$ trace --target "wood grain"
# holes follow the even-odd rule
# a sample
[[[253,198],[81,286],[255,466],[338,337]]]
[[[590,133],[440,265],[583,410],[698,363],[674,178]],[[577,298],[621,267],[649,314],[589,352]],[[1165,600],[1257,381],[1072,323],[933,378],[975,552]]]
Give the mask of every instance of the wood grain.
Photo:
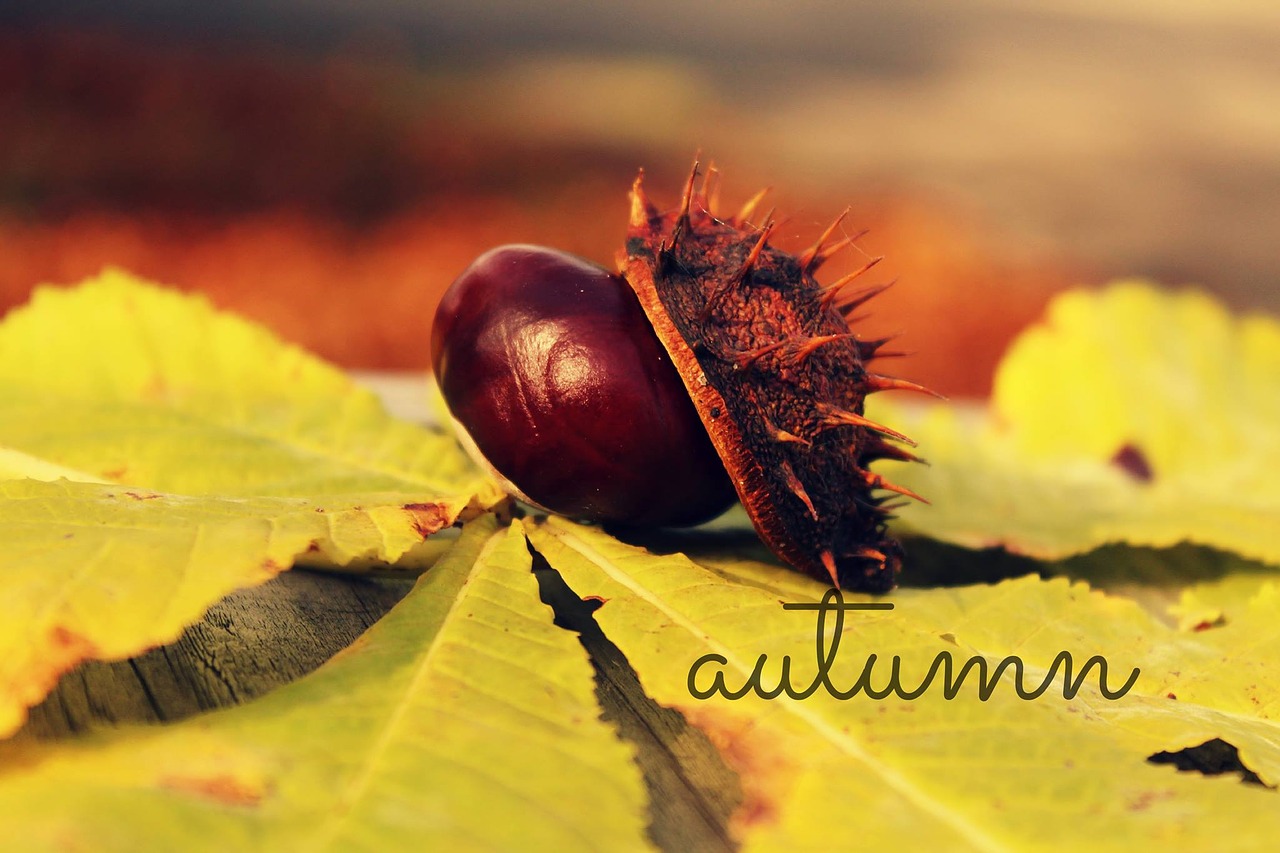
[[[295,570],[284,574],[262,586],[236,592],[214,605],[202,620],[189,628],[177,642],[121,662],[89,662],[68,673],[44,702],[32,709],[28,725],[15,737],[47,739],[75,734],[101,724],[172,722],[202,712],[248,701],[306,674],[353,641],[407,593],[412,580],[372,580]]]
[[[32,709],[29,721],[14,740],[66,738],[102,725],[173,722],[204,712],[249,701],[312,671],[356,638],[396,604],[409,591],[413,580],[372,579],[293,570],[260,587],[236,592],[219,602],[175,643],[120,662],[88,662],[65,676],[44,702]],[[618,649],[604,637],[587,607],[543,561],[536,568],[544,599],[556,609],[558,624],[579,633],[596,671],[597,693],[605,718],[617,725],[621,736],[636,745],[651,805],[650,836],[662,850],[724,851],[733,849],[725,824],[741,797],[738,781],[706,738],[675,711],[661,707],[643,693],[636,675]]]

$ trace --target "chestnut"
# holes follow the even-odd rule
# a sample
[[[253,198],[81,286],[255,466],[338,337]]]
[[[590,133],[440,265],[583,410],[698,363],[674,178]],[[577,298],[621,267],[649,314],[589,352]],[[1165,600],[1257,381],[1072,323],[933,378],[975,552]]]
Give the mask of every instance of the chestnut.
[[[532,245],[506,245],[487,251],[462,272],[446,292],[434,317],[431,364],[463,445],[518,498],[552,512],[586,520],[638,526],[692,525],[719,515],[736,501],[736,492],[685,387],[629,285],[620,277],[593,263],[558,250]]]
[[[433,332],[433,366],[464,445],[518,497],[563,515],[640,526],[690,524],[711,518],[732,504],[735,491],[763,543],[791,567],[837,586],[879,593],[893,587],[904,553],[887,529],[893,506],[879,491],[925,500],[869,468],[879,460],[920,461],[898,444],[916,445],[909,437],[865,415],[867,395],[895,389],[934,394],[915,382],[873,371],[869,362],[899,354],[880,350],[892,337],[863,339],[847,317],[889,285],[851,288],[879,257],[827,285],[814,277],[826,261],[859,238],[857,233],[832,241],[845,216],[836,217],[814,244],[796,256],[768,244],[777,224],[769,215],[761,227],[751,221],[759,193],[734,217],[714,213],[718,172],[710,168],[700,190],[695,162],[678,208],[662,211],[647,198],[641,172],[633,183],[624,251],[619,255],[622,277],[558,250],[518,245],[499,247],[480,257],[455,281],[439,306]]]

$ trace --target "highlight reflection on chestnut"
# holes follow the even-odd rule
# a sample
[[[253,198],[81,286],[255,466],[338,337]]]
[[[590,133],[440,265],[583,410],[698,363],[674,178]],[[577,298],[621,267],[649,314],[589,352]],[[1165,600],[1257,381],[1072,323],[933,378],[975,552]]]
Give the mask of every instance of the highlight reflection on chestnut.
[[[507,245],[490,250],[473,262],[446,291],[435,318],[432,336],[433,369],[464,446],[516,496],[547,510],[576,518],[641,526],[696,524],[724,512],[736,499],[735,491],[680,378],[626,282],[597,265],[560,251],[531,245]]]

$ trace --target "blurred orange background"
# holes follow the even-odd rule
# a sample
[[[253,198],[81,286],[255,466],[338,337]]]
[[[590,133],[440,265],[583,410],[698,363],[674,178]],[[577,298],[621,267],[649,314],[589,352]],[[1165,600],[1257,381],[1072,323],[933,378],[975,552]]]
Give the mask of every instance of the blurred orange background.
[[[71,283],[110,265],[211,297],[346,367],[424,370],[432,312],[442,291],[476,254],[499,242],[544,242],[611,265],[623,238],[630,180],[643,165],[651,196],[672,206],[696,150],[718,164],[730,210],[767,184],[786,223],[775,242],[799,250],[849,204],[848,229],[871,232],[823,270],[830,280],[883,253],[874,281],[899,279],[857,331],[903,332],[901,373],[951,395],[981,395],[1004,345],[1062,288],[1134,273],[1203,284],[1239,308],[1280,309],[1274,237],[1280,222],[1280,77],[1267,44],[1280,25],[1264,4],[1150,4],[1135,0],[1073,9],[991,2],[924,10],[873,4],[710,4],[694,9],[660,0],[632,19],[567,1],[533,11],[514,3],[407,6],[380,0],[359,13],[317,0],[272,5],[272,17],[237,3],[216,24],[197,13],[151,19],[139,2],[90,16],[87,4],[52,4],[0,14],[0,312],[22,302],[38,282]]]

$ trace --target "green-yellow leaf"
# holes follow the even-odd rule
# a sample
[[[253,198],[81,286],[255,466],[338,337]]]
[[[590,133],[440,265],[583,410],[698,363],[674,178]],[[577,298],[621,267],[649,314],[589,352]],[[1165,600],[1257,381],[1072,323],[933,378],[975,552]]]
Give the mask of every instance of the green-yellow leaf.
[[[693,686],[704,691],[721,670],[731,690],[741,686],[764,654],[764,687],[777,686],[783,655],[789,655],[796,689],[806,687],[816,670],[815,613],[783,610],[780,603],[820,601],[825,587],[775,565],[730,560],[711,570],[679,555],[657,557],[587,528],[554,519],[531,529],[531,539],[578,595],[604,599],[594,618],[634,667],[647,693],[706,731],[741,775],[746,798],[733,827],[745,850],[924,849],[1009,851],[1059,849],[1128,850],[1149,846],[1181,850],[1220,849],[1228,838],[1232,850],[1271,850],[1280,828],[1275,792],[1230,775],[1207,777],[1148,762],[1147,757],[1221,738],[1239,748],[1241,760],[1269,785],[1280,783],[1280,597],[1259,579],[1230,600],[1239,621],[1235,632],[1182,632],[1166,626],[1129,600],[1089,590],[1084,584],[1027,577],[991,586],[897,591],[894,611],[847,612],[831,680],[840,689],[851,687],[873,653],[872,688],[885,688],[896,655],[904,690],[916,688],[940,652],[951,652],[958,667],[972,655],[994,663],[1013,654],[1025,662],[1027,689],[1038,687],[1060,651],[1073,655],[1076,673],[1093,654],[1107,661],[1106,686],[1116,694],[1134,667],[1141,670],[1130,692],[1114,700],[1101,694],[1095,669],[1072,699],[1063,698],[1060,679],[1038,699],[1020,699],[1007,675],[982,702],[972,675],[951,701],[943,695],[941,679],[915,699],[833,698],[822,689],[807,698],[696,699],[690,692],[689,669],[704,654],[720,655],[727,663],[704,666]]]
[[[883,474],[927,497],[933,505],[902,509],[899,529],[972,547],[1000,545],[1032,556],[1053,559],[1116,542],[1163,547],[1189,540],[1274,564],[1280,560],[1280,394],[1280,321],[1262,317],[1234,318],[1208,296],[1194,292],[1168,293],[1146,284],[1124,282],[1099,292],[1065,293],[1051,304],[1046,321],[1017,339],[999,369],[989,412],[977,412],[954,406],[935,406],[918,415],[877,400],[874,415],[914,436],[931,466],[884,463]]]
[[[515,527],[502,532],[491,517],[469,524],[456,548],[420,580],[407,598],[352,646],[315,673],[254,703],[163,727],[109,731],[67,744],[12,743],[0,748],[0,804],[6,844],[25,851],[84,849],[103,851],[171,850],[532,850],[649,850],[644,834],[644,790],[629,747],[598,717],[591,666],[576,636],[553,625],[551,610],[540,602],[524,538]]]
[[[218,599],[239,588],[263,582],[291,565],[297,556],[314,552],[340,564],[362,556],[393,562],[423,540],[422,530],[435,528],[456,518],[464,502],[398,506],[385,495],[350,495],[345,501],[271,497],[255,498],[183,497],[109,485],[27,479],[0,482],[0,671],[0,737],[20,727],[28,707],[40,701],[63,672],[86,658],[121,659],[174,640]]]

